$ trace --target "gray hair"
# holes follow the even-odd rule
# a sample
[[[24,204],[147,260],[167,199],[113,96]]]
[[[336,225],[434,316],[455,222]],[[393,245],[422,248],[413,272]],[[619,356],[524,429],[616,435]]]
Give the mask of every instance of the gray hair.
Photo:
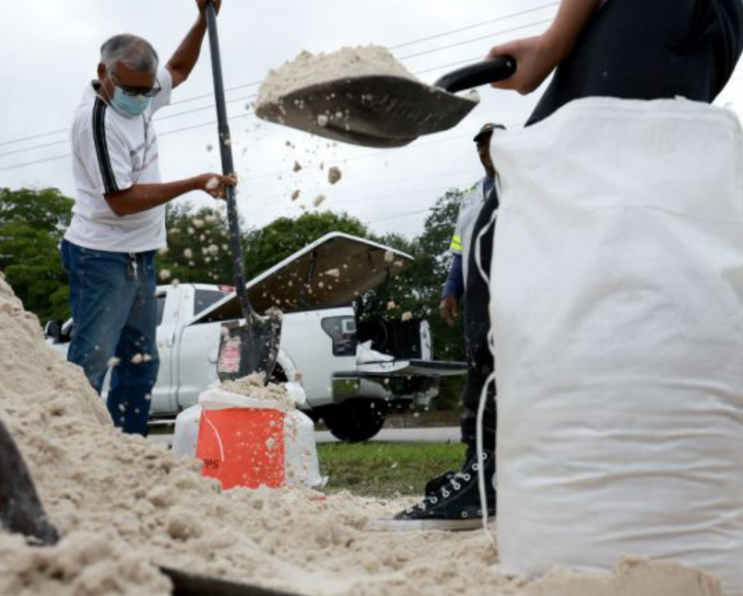
[[[159,63],[159,56],[151,44],[145,40],[137,36],[129,34],[121,34],[110,38],[101,46],[101,61],[110,73],[117,63],[121,63],[136,71],[156,74]]]

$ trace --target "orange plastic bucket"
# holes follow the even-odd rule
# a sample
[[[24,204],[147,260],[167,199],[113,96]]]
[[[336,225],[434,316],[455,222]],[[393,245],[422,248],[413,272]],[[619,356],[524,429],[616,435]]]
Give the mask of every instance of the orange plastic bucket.
[[[284,412],[272,409],[261,409],[239,408],[240,409],[202,410],[199,430],[197,450],[197,458],[204,462],[202,474],[219,480],[224,490],[236,487],[257,488],[262,485],[274,488],[283,486],[285,478]]]

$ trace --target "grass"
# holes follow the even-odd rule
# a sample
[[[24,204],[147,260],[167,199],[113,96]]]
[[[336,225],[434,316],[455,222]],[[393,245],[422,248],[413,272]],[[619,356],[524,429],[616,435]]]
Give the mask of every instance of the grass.
[[[408,444],[384,443],[363,443],[359,444],[318,444],[318,452],[322,474],[330,477],[325,490],[331,492],[346,490],[361,496],[386,497],[413,495],[422,495],[424,486],[427,480],[448,470],[458,470],[462,465],[465,449],[464,445],[415,443]]]

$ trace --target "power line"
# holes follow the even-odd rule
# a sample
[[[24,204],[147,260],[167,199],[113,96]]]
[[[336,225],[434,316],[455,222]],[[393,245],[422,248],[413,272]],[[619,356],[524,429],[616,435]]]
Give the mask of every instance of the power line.
[[[467,133],[441,139],[432,140],[425,142],[420,142],[400,148],[369,152],[359,155],[347,158],[346,161],[354,161],[371,157],[377,157],[392,153],[398,153],[404,150],[412,150],[433,145],[449,142],[472,136]],[[0,168],[0,172],[9,171],[23,168],[50,162],[59,161],[71,157],[70,152],[63,155],[14,165]],[[158,135],[160,138],[216,124],[216,120],[211,122],[202,123],[165,132]],[[284,169],[240,179],[245,182],[262,179],[280,175],[285,173]],[[230,121],[250,117],[250,112],[229,117]],[[312,167],[316,163],[311,163],[308,167]],[[517,124],[512,123],[507,126],[514,126]]]
[[[414,40],[393,46],[389,49],[394,50],[484,26],[492,23],[499,22],[556,6],[559,2],[552,2],[540,6],[506,15],[460,28]],[[446,46],[419,52],[400,58],[400,61],[442,51],[477,41],[481,41],[488,38],[539,25],[549,22],[548,19],[518,27],[494,32],[488,35],[470,39]],[[70,128],[65,128],[6,141],[0,142],[0,147],[69,132]],[[168,115],[157,119],[159,121],[177,117],[213,108],[214,104],[204,107]],[[171,107],[203,99],[211,98],[214,94],[205,94],[181,100],[172,103]],[[226,89],[227,92],[258,86],[263,81],[255,81]],[[26,149],[30,151],[63,143],[59,141]],[[252,99],[255,95],[230,100],[226,103],[231,103]],[[23,151],[19,151],[0,154],[0,157]],[[416,74],[421,74],[435,69],[429,69]]]
[[[450,184],[445,186],[438,186],[434,188],[429,188],[390,194],[384,195],[377,195],[369,196],[353,201],[344,202],[342,206],[351,205],[359,205],[381,200],[411,196],[422,194],[432,195],[453,187]],[[247,217],[263,215],[273,216],[282,215],[291,215],[286,209],[275,211],[265,211],[245,212],[241,214]]]
[[[381,218],[370,220],[366,223],[372,224],[390,220],[400,218],[426,213],[431,209],[423,209],[414,211],[399,213]]]
[[[427,181],[439,178],[453,178],[466,175],[470,176],[474,179],[478,174],[482,177],[482,168],[463,171],[391,180],[368,184],[348,186],[343,187],[344,192],[350,190],[375,186],[395,184],[403,184],[411,182]],[[407,194],[416,194],[440,192],[440,187],[433,189],[423,189],[412,191],[403,191],[392,194],[384,195],[376,195],[372,197],[350,200],[343,199],[342,207],[353,205],[360,205],[372,200],[376,201],[394,198],[398,198]],[[243,214],[250,216],[266,214],[289,214],[290,210],[297,204],[292,203],[278,211],[268,212],[263,211]],[[263,201],[270,199],[275,199],[288,198],[286,193],[274,193],[267,195],[261,194],[258,198]]]
[[[506,20],[534,12],[557,6],[560,2],[552,2],[540,6],[492,19],[445,32],[417,39],[390,47],[391,50],[401,49],[401,48],[436,39],[487,25]]]
[[[403,61],[446,50],[476,42],[486,40],[496,36],[521,30],[552,22],[552,19],[546,19],[544,20],[538,21],[506,30],[500,31],[454,43],[434,49],[419,52],[407,55],[399,58],[400,61]]]

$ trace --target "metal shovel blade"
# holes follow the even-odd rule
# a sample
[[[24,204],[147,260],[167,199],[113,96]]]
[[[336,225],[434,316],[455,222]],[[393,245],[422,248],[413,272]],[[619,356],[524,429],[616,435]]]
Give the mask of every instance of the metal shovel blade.
[[[222,324],[220,346],[217,367],[218,376],[221,382],[235,380],[257,372],[265,375],[266,383],[270,379],[276,364],[279,348],[282,322],[280,313],[269,311],[265,317],[254,315],[252,323],[245,324],[240,321],[231,321]]]
[[[59,538],[58,532],[48,519],[27,468],[15,442],[4,424],[0,420],[0,522],[5,530],[14,533],[19,533],[39,544],[55,544]]]
[[[475,99],[461,97],[407,78],[375,75],[340,79],[300,89],[283,97],[279,102],[259,104],[256,109],[257,116],[265,120],[281,124],[319,136],[347,143],[380,148],[400,147],[409,144],[425,131],[429,134],[446,130],[454,126],[470,113],[479,102]]]
[[[265,120],[281,124],[319,136],[347,143],[380,148],[400,147],[409,144],[419,137],[451,129],[464,119],[479,103],[479,98],[458,95],[454,93],[508,78],[516,71],[516,63],[512,58],[503,57],[471,65],[447,74],[432,86],[413,79],[386,75],[371,75],[341,78],[295,90],[273,102],[258,104],[255,115]]]

